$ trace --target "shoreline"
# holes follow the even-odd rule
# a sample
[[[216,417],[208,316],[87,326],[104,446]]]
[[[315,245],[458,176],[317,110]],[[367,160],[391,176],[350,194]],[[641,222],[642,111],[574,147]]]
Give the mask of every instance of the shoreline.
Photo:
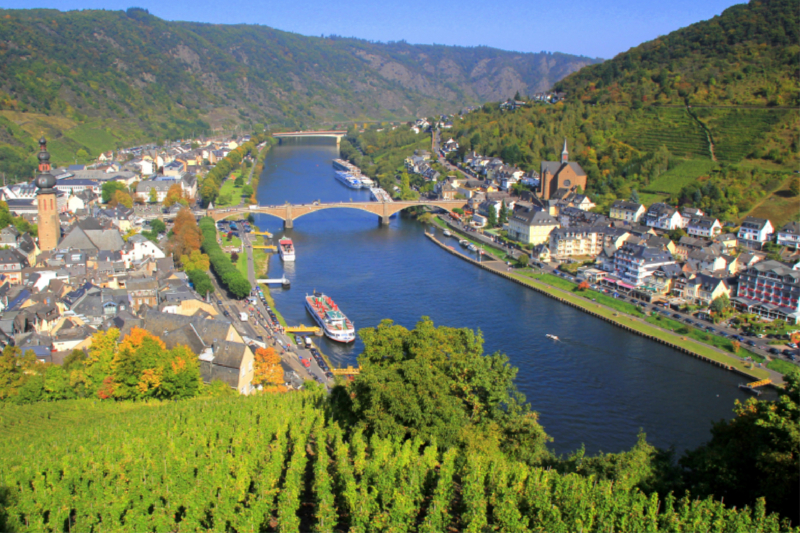
[[[571,301],[558,295],[558,292],[566,292],[532,279],[522,279],[497,270],[482,262],[478,262],[441,242],[431,233],[425,230],[425,235],[438,246],[450,253],[486,271],[490,272],[579,310],[629,332],[659,343],[718,367],[733,372],[749,379],[759,380],[769,376],[767,370],[763,369],[759,372],[753,372],[710,358],[695,351],[686,346],[652,335],[624,323],[621,319],[625,317],[634,324],[642,323],[651,328],[657,328],[645,322],[604,307],[599,304],[593,304],[609,310],[615,314],[608,316],[594,311],[581,303]],[[710,345],[707,349],[713,349]],[[776,387],[774,382],[771,386]]]

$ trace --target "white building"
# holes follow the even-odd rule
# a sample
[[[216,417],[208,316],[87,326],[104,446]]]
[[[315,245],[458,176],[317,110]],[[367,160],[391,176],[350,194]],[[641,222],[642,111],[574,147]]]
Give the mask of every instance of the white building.
[[[748,216],[743,222],[737,235],[739,240],[751,243],[763,243],[768,241],[770,237],[774,232],[774,228],[769,220]]]
[[[782,246],[792,247],[792,248],[796,249],[800,248],[800,222],[789,222],[782,227],[778,232],[777,237],[777,243]]]

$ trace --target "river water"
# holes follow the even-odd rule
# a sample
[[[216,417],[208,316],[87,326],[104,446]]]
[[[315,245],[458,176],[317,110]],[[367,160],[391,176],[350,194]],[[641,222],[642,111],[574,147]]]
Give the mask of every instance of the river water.
[[[471,265],[440,249],[424,236],[422,226],[413,219],[397,215],[388,226],[381,227],[375,215],[350,209],[333,209],[311,214],[294,221],[294,229],[284,231],[280,219],[256,214],[256,225],[276,235],[290,235],[296,246],[296,263],[284,265],[276,254],[270,261],[270,278],[285,274],[291,281],[291,289],[272,288],[276,306],[290,324],[313,324],[304,307],[304,295],[316,289],[332,297],[358,328],[376,326],[383,318],[412,329],[421,316],[429,316],[436,325],[481,329],[485,340],[485,353],[504,352],[519,370],[516,383],[532,406],[548,434],[554,438],[551,448],[560,455],[578,449],[583,443],[588,453],[621,451],[632,447],[641,428],[650,442],[659,447],[693,448],[708,440],[712,421],[731,417],[734,400],[748,397],[736,387],[743,378],[623,330]],[[349,189],[335,180],[331,160],[339,155],[331,142],[291,142],[274,147],[266,158],[257,194],[260,205],[340,201],[369,201],[369,192]],[[337,365],[354,364],[363,347],[360,339],[347,347],[324,339],[321,347]],[[561,337],[561,343],[545,339],[547,332]]]

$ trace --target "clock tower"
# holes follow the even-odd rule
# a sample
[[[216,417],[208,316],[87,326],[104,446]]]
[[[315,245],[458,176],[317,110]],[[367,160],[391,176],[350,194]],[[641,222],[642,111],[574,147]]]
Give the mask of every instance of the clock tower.
[[[50,156],[46,149],[46,141],[43,136],[40,140],[40,151],[38,155],[39,163],[39,175],[35,178],[34,183],[38,189],[37,193],[38,211],[38,226],[39,248],[43,251],[48,251],[56,248],[60,238],[60,223],[59,219],[55,186],[56,180],[50,171]]]

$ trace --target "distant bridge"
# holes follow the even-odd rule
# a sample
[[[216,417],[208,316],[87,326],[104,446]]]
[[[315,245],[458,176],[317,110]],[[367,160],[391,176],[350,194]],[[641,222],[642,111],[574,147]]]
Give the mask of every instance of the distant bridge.
[[[327,209],[355,209],[368,212],[379,216],[381,224],[389,224],[389,217],[401,211],[412,207],[429,206],[434,206],[450,211],[464,206],[464,200],[421,200],[419,201],[368,202],[358,202],[316,203],[295,205],[287,204],[275,206],[259,206],[239,207],[207,210],[206,215],[217,221],[233,216],[251,213],[261,213],[277,217],[283,220],[285,229],[292,228],[294,220],[305,215]]]
[[[341,139],[347,134],[347,130],[328,130],[326,131],[305,131],[285,132],[273,133],[273,137],[280,139],[285,138],[335,138],[337,146],[338,147]]]

